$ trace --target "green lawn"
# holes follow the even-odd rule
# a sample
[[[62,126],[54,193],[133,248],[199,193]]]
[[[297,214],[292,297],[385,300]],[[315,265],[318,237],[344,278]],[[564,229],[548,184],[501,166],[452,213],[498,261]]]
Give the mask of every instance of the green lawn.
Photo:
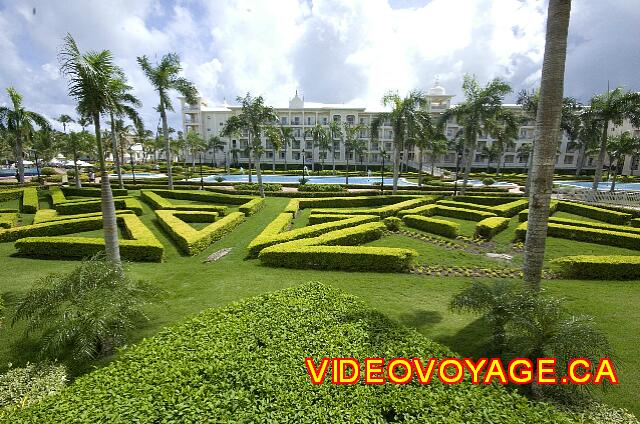
[[[182,256],[156,222],[150,208],[143,202],[144,214],[140,217],[166,247],[166,261],[162,263],[136,263],[129,266],[132,276],[152,282],[165,290],[167,294],[164,302],[148,307],[149,321],[131,335],[131,342],[153,335],[162,327],[177,322],[206,308],[220,306],[247,297],[309,281],[317,281],[335,286],[358,296],[370,305],[397,321],[415,328],[424,335],[447,345],[463,356],[478,356],[483,353],[481,347],[488,337],[481,324],[474,316],[453,314],[446,308],[450,297],[470,282],[469,278],[429,277],[411,274],[354,273],[314,270],[294,270],[263,267],[258,260],[245,260],[247,244],[289,203],[287,198],[269,198],[264,209],[248,219],[229,235],[220,240],[197,256],[191,257]],[[621,384],[606,392],[603,397],[609,404],[628,408],[640,416],[640,400],[637,395],[640,390],[640,307],[640,282],[546,280],[543,284],[552,294],[565,297],[574,312],[595,315],[599,325],[609,337],[618,355],[614,362],[620,369]],[[448,250],[432,244],[398,235],[386,237],[371,244],[379,246],[401,246],[415,248],[420,254],[418,262],[422,264],[489,267],[518,266],[521,262],[521,254],[512,252],[510,244],[517,221],[514,217],[509,228],[495,238],[495,250],[515,253],[514,263],[499,262],[461,250]],[[77,262],[30,259],[10,256],[15,252],[12,243],[0,243],[0,289],[8,307],[9,318],[19,296],[29,288],[34,280],[50,272],[63,272],[73,268]],[[17,343],[21,328],[7,326],[1,334],[3,341],[0,345],[0,372],[11,362],[16,366],[36,359],[29,349],[29,343]],[[639,254],[636,251],[549,238],[547,259],[568,254],[588,253],[603,254]],[[202,263],[209,254],[224,247],[234,248],[231,253],[215,263]],[[476,222],[461,221],[464,235],[471,231]],[[296,221],[295,226],[304,225],[309,212],[303,212]],[[8,201],[0,207],[12,207]]]

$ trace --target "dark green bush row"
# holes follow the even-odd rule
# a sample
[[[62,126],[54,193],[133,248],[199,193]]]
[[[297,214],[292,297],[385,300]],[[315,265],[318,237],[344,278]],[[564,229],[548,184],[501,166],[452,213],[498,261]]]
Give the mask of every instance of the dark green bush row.
[[[475,236],[490,240],[497,234],[505,229],[509,226],[510,219],[503,217],[491,217],[483,219],[477,223],[475,230]]]
[[[312,199],[299,199],[299,209],[314,208],[349,208],[364,207],[383,206],[390,205],[404,201],[418,198],[420,196],[410,195],[382,196],[378,195],[374,196],[335,197]]]
[[[640,255],[636,256],[603,256],[582,255],[578,256],[569,256],[555,259],[551,261],[552,267],[558,272],[564,276],[572,278],[606,280],[623,280],[640,279]]]
[[[263,208],[265,205],[265,198],[256,198],[244,204],[239,207],[239,211],[243,213],[247,216],[253,215]]]
[[[2,202],[10,200],[19,199],[22,197],[23,193],[23,188],[14,188],[10,189],[6,189],[0,190],[0,202]]]
[[[54,236],[79,232],[96,230],[102,228],[102,219],[100,215],[97,217],[89,217],[66,221],[47,222],[36,224],[10,228],[4,230],[0,230],[0,242],[5,242],[14,241],[24,237],[45,236]]]
[[[456,238],[459,234],[459,224],[449,221],[417,215],[405,215],[402,219],[405,225],[430,233],[439,235],[450,238]]]
[[[93,197],[101,197],[101,189],[99,188],[88,187],[82,188],[71,187],[63,186],[61,188],[63,193],[67,196]],[[128,196],[128,189],[112,188],[112,192],[113,196]]]
[[[494,206],[503,204],[511,202],[513,200],[508,198],[508,196],[494,196],[496,195],[484,196],[466,195],[462,196],[460,195],[458,196],[453,196],[451,200],[458,202],[480,204],[478,205]]]
[[[550,216],[554,214],[557,210],[559,202],[556,200],[552,200],[550,201],[549,214]],[[520,223],[521,222],[527,221],[528,217],[528,209],[523,209],[525,210],[520,211],[518,215]]]
[[[101,200],[90,200],[86,201],[79,201],[59,203],[54,205],[55,210],[62,215],[68,215],[88,213],[101,211],[102,207],[101,204]],[[114,200],[115,209],[124,210],[126,209],[134,211],[138,215],[143,215],[142,207],[137,199],[130,197],[115,197]]]
[[[640,226],[640,218],[635,218],[630,221],[630,225],[633,227],[639,228]]]
[[[484,205],[475,203],[462,202],[443,199],[436,202],[438,206],[439,205],[451,207],[467,209],[472,210],[476,210],[488,212],[493,212],[493,206]]]
[[[52,258],[83,258],[92,256],[99,252],[104,251],[104,239],[100,238],[74,237],[27,237],[16,240],[15,245],[20,254],[30,256]],[[164,248],[153,234],[135,214],[123,214],[118,216],[118,222],[127,238],[119,240],[121,256],[124,260],[146,262],[161,262],[164,255]],[[89,220],[95,220],[95,218],[84,218],[76,221]],[[64,221],[58,224],[67,224],[75,221]],[[101,218],[98,222],[100,228],[102,228]],[[72,230],[62,234],[77,232]]]
[[[17,223],[18,217],[18,213],[14,212],[2,212],[4,213],[0,213],[0,228],[2,229],[6,229],[11,228]]]
[[[35,214],[39,207],[39,201],[37,189],[34,187],[28,187],[23,190],[21,209],[23,213],[31,214]]]
[[[314,225],[328,222],[332,222],[342,220],[348,217],[354,217],[350,215],[330,214],[311,214],[308,219],[308,225]]]
[[[306,184],[298,187],[298,192],[341,192],[345,191],[343,186],[339,184]]]
[[[216,205],[184,204],[175,204],[151,190],[140,190],[140,198],[146,203],[150,205],[152,209],[157,210],[194,210],[216,212],[221,214],[225,214],[228,206]]]
[[[383,218],[392,216],[403,210],[410,210],[424,205],[433,203],[436,199],[434,197],[426,196],[420,197],[389,205],[371,209],[343,209],[335,208],[313,209],[311,213],[322,214],[330,213],[352,215],[376,215]]]
[[[438,204],[428,204],[415,208],[402,210],[398,212],[397,216],[402,217],[406,215],[414,215],[433,216],[437,212]]]
[[[593,206],[572,202],[560,201],[558,205],[558,210],[561,211],[570,213],[613,224],[623,225],[629,221],[632,217],[630,214],[626,213],[609,210]]]
[[[512,202],[507,203],[499,205],[493,206],[491,211],[497,215],[503,217],[513,217],[528,206],[528,199],[519,199]]]
[[[246,191],[259,191],[259,183],[238,183],[234,185],[235,190]],[[282,185],[273,183],[263,183],[263,190],[266,192],[282,192]]]
[[[599,222],[595,222],[573,219],[553,217],[549,217],[549,222],[557,224],[570,225],[574,226],[591,228],[604,230],[621,232],[626,233],[633,233],[640,234],[640,228],[628,226],[616,225],[603,223]]]
[[[496,213],[483,211],[452,207],[441,205],[436,205],[435,212],[433,215],[437,215],[465,220],[476,221],[480,221],[484,219],[489,217],[496,216]]]
[[[36,224],[48,222],[56,222],[69,220],[73,220],[81,218],[98,217],[102,218],[102,212],[95,212],[71,215],[58,215],[56,211],[52,209],[39,209],[34,217],[33,224]],[[132,214],[136,212],[130,210],[116,210],[116,215],[125,214]]]
[[[169,210],[157,210],[156,213],[159,222],[162,227],[171,237],[182,251],[189,255],[196,255],[204,250],[217,240],[230,232],[244,220],[245,215],[240,212],[233,212],[223,218],[214,222],[200,230],[195,229],[181,218],[178,217],[181,215]],[[183,216],[187,212],[183,212]]]
[[[152,192],[164,198],[196,201],[221,204],[241,205],[253,199],[252,197],[248,196],[235,195],[218,193],[206,191],[178,190],[167,190],[153,189]]]
[[[632,233],[627,233],[575,226],[571,225],[558,224],[550,222],[548,225],[548,236],[573,240],[626,248],[636,250],[640,250],[640,234]],[[520,240],[524,240],[526,236],[527,222],[523,222],[516,229],[516,237]]]

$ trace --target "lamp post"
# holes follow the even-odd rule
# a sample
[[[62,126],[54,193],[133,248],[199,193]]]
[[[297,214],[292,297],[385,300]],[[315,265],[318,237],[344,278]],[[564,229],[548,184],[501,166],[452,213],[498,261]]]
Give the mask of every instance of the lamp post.
[[[454,187],[454,196],[458,195],[457,194],[457,190],[459,174],[459,167],[462,156],[462,152],[458,151],[457,153],[456,162],[456,169]]]
[[[305,176],[305,164],[306,154],[304,149],[303,147],[301,154],[302,152],[302,165],[303,163],[302,173],[303,179]]]
[[[204,190],[203,172],[202,163],[202,153],[200,153],[200,162],[199,166],[200,170],[200,176],[201,190]]]
[[[38,160],[37,151],[36,149],[32,149],[33,152],[35,157],[36,168],[37,172],[38,182],[41,183],[41,178],[39,165]]]
[[[135,170],[135,166],[133,158],[133,150],[131,145],[128,150],[129,150],[130,158],[130,162],[132,169],[132,175],[133,183],[134,187],[136,185]]]

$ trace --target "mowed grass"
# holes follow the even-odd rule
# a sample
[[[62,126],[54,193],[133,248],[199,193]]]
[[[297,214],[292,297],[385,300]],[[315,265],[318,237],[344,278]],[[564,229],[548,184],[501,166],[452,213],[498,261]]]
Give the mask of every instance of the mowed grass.
[[[152,282],[165,291],[164,301],[148,306],[149,322],[144,323],[131,334],[131,343],[153,335],[162,327],[175,323],[206,308],[221,306],[243,298],[309,281],[317,281],[335,286],[358,296],[375,308],[401,323],[415,328],[426,336],[449,346],[463,356],[480,357],[488,337],[484,324],[473,315],[452,313],[448,309],[448,302],[453,295],[472,282],[470,278],[429,277],[409,274],[355,273],[313,270],[294,270],[264,267],[258,260],[246,260],[246,245],[283,210],[289,198],[269,198],[264,210],[250,217],[233,232],[194,257],[182,256],[157,223],[153,211],[145,204],[141,219],[156,235],[165,247],[167,259],[162,263],[133,263],[128,266],[132,277]],[[595,392],[611,405],[625,407],[640,415],[640,400],[637,395],[640,390],[640,292],[640,282],[544,280],[543,285],[553,295],[565,297],[572,312],[594,315],[599,326],[609,337],[617,354],[614,363],[619,369],[621,384],[602,394]],[[75,261],[44,260],[15,257],[13,243],[0,243],[0,290],[7,304],[8,325],[0,332],[0,371],[5,370],[10,362],[16,366],[38,359],[30,342],[18,342],[23,327],[10,325],[11,316],[19,298],[35,281],[48,273],[68,271],[76,265]],[[513,263],[498,262],[463,250],[450,250],[404,236],[392,235],[369,244],[373,246],[411,247],[419,252],[418,262],[427,265],[464,266],[490,268],[503,266],[516,267],[521,264],[521,254],[511,252],[512,231],[518,223],[514,217],[509,228],[495,238],[495,251],[508,251],[515,255]],[[639,254],[636,251],[549,238],[547,259],[570,254]],[[208,255],[226,246],[233,249],[230,254],[213,263],[202,263]],[[305,225],[308,210],[296,219],[295,227]],[[475,226],[475,222],[461,221],[467,233]],[[88,367],[79,367],[74,373],[86,372]],[[100,360],[99,365],[111,359]],[[0,207],[12,207],[1,203]],[[32,217],[25,215],[26,222]]]

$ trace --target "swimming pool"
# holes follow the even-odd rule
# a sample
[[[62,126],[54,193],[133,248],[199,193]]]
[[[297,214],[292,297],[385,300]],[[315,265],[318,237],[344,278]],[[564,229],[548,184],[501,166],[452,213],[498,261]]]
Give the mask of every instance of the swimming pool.
[[[490,186],[495,187],[510,187],[512,188],[517,187],[517,184],[508,182],[504,182],[498,181],[490,185]],[[467,180],[467,185],[470,186],[475,187],[479,187],[486,186],[481,180]],[[464,180],[461,179],[457,181],[458,185],[459,185],[463,184]],[[450,183],[455,185],[455,182]]]
[[[158,173],[160,174],[148,173],[139,173],[135,173],[135,178],[145,179],[166,178],[167,176],[166,174]],[[133,179],[134,175],[134,174],[130,173],[123,173],[121,178],[128,179]],[[117,174],[110,174],[109,176],[111,179],[115,178],[119,178]]]
[[[345,176],[306,176],[308,184],[346,184]],[[264,183],[290,183],[299,184],[299,179],[303,176],[277,175],[262,175],[262,179]],[[216,182],[216,178],[219,177],[225,178],[223,182],[248,182],[248,175],[214,175],[203,178],[205,182]],[[379,185],[383,179],[377,177],[349,177],[349,185]],[[405,178],[400,178],[397,185],[404,186],[417,186],[417,184],[406,180]],[[393,179],[385,176],[384,181],[384,185],[392,185]],[[252,178],[252,182],[257,182],[257,178],[254,173]],[[190,178],[189,181],[200,181],[200,178]]]
[[[0,177],[14,177],[16,173],[16,169],[14,168],[1,168],[0,171]],[[37,174],[37,169],[35,168],[25,168],[24,171],[25,176],[36,176]]]
[[[554,181],[555,184],[562,186],[566,186],[592,189],[592,182],[588,181]],[[640,183],[626,183],[616,182],[615,190],[632,191],[640,191]],[[598,185],[598,190],[604,190],[602,191],[610,190],[611,186],[611,182],[600,182]]]

